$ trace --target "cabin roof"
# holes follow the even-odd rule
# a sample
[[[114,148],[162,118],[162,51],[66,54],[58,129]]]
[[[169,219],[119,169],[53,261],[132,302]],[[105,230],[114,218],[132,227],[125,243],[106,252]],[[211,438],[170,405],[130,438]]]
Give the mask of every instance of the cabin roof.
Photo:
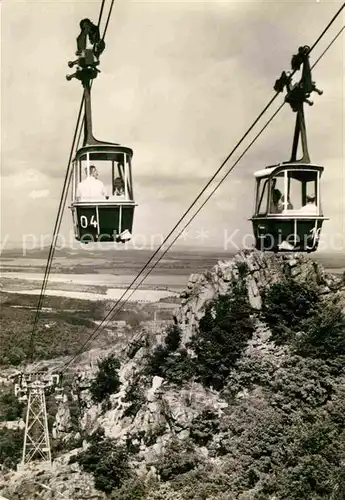
[[[79,158],[87,153],[90,153],[90,160],[104,159],[102,160],[111,159],[116,155],[120,153],[125,153],[132,157],[133,155],[133,150],[130,148],[119,144],[103,143],[92,145],[87,145],[82,147],[76,152],[75,159],[79,159]]]
[[[281,163],[273,166],[269,166],[264,169],[259,170],[254,173],[254,176],[257,178],[268,177],[272,175],[281,171],[287,170],[292,171],[301,170],[308,171],[306,170],[313,171],[318,171],[323,172],[323,167],[318,165],[296,162],[293,163],[287,162],[285,163]]]

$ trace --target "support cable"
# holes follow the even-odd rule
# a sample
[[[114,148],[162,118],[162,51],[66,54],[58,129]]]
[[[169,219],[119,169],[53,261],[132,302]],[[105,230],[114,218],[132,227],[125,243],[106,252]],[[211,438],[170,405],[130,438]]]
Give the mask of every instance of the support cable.
[[[109,10],[108,15],[106,22],[106,23],[102,37],[102,40],[104,40],[106,32],[107,32],[108,27],[114,4],[114,1],[116,0],[112,0],[111,3]]]
[[[34,356],[34,336],[38,323],[50,272],[58,236],[61,224],[63,214],[63,210],[65,206],[71,174],[71,165],[74,152],[80,123],[84,100],[84,97],[81,102],[78,114],[77,123],[73,137],[72,144],[70,151],[66,173],[65,177],[55,225],[53,231],[53,235],[50,247],[44,276],[37,306],[29,343],[29,358],[32,363]]]
[[[100,9],[99,16],[97,24],[98,28],[99,28],[101,23],[104,7],[105,4],[105,0],[102,0],[101,6]]]

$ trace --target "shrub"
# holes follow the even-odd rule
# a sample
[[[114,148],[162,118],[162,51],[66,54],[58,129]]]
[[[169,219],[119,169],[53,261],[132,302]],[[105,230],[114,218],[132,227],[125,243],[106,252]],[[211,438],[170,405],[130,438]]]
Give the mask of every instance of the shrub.
[[[158,483],[155,488],[151,488],[148,495],[147,500],[187,500],[185,496],[179,491],[173,490],[170,483],[164,482],[166,483]]]
[[[55,439],[51,440],[51,452],[53,460],[60,455],[76,449],[77,448],[81,448],[83,443],[83,439],[79,436],[75,436],[67,439]]]
[[[279,283],[274,284],[269,290],[264,293],[262,313],[264,319],[271,329],[272,333],[272,339],[278,344],[289,343],[300,355],[327,359],[345,355],[345,319],[341,304],[320,298],[316,288],[307,284],[300,284],[287,279]]]
[[[303,322],[303,328],[306,334],[296,340],[296,349],[301,355],[327,359],[345,355],[345,319],[340,305],[336,303],[327,302],[329,303],[319,303],[316,308],[313,315]]]
[[[23,413],[24,405],[19,402],[13,391],[6,392],[0,395],[0,421],[13,421],[21,418]]]
[[[118,489],[113,492],[110,497],[110,500],[145,500],[148,489],[144,481],[136,477],[124,481],[123,485]]]
[[[203,446],[207,445],[214,435],[218,433],[219,429],[219,416],[209,409],[206,409],[192,421],[191,429],[190,434],[191,439],[199,446]]]
[[[254,330],[254,321],[252,317],[252,309],[248,301],[246,285],[242,282],[238,282],[233,288],[231,294],[220,296],[209,305],[199,325],[199,331],[191,340],[189,345],[196,355],[195,361],[197,378],[206,386],[212,386],[218,390],[222,389],[231,370],[246,348],[248,340],[252,337]]]
[[[286,279],[282,281],[274,284],[270,288],[266,289],[262,295],[263,302],[262,311],[263,320],[270,326],[272,333],[272,339],[278,344],[284,344],[294,339],[295,334],[301,327],[302,321],[312,316],[315,306],[318,301],[318,295],[317,290],[313,287],[300,284],[291,279]]]
[[[104,432],[100,431],[90,437],[90,447],[77,456],[77,460],[80,465],[85,471],[93,474],[95,481],[95,487],[100,490],[109,493],[116,488],[120,487],[125,479],[129,478],[130,472],[128,461],[128,453],[126,447],[122,446],[116,446],[115,441],[109,438],[104,438]]]
[[[185,473],[195,468],[201,461],[194,449],[194,447],[190,441],[180,441],[174,437],[167,445],[162,455],[159,460],[155,465],[158,473],[163,481],[168,481],[175,477]]]
[[[334,391],[332,399],[320,407],[296,406],[292,392],[286,400],[287,407],[282,409],[259,397],[252,396],[237,402],[221,423],[221,434],[219,453],[223,455],[222,468],[228,477],[229,487],[235,498],[237,493],[247,492],[253,488],[257,491],[257,499],[268,500],[274,496],[279,499],[292,500],[327,499],[341,487],[345,440],[344,425],[344,390]],[[294,410],[288,411],[289,404]]]
[[[193,361],[188,354],[186,349],[180,348],[181,332],[177,325],[172,325],[167,330],[167,334],[163,345],[157,346],[150,357],[147,364],[145,371],[146,374],[152,376],[159,376],[169,381],[178,385],[182,385],[187,380],[191,378],[195,372],[195,366]]]
[[[344,373],[344,369],[336,363],[332,364],[320,359],[305,358],[300,356],[290,356],[283,358],[279,364],[276,363],[277,358],[258,357],[254,354],[243,357],[231,373],[222,394],[227,400],[233,402],[235,396],[245,389],[253,390],[258,387],[264,389],[266,397],[274,407],[280,408],[288,413],[303,408],[314,408],[324,405],[332,396],[336,387],[337,381],[335,377]]]
[[[217,465],[206,464],[208,465],[201,465],[196,469],[190,471],[176,478],[170,483],[174,489],[176,493],[180,493],[183,500],[218,500],[221,498],[224,500],[235,500],[232,492],[230,497],[222,496],[229,491],[229,480],[228,476],[220,471],[218,463]]]
[[[14,469],[21,459],[23,446],[23,430],[15,430],[4,428],[0,428],[0,464],[5,468],[9,468]]]
[[[90,390],[92,398],[95,403],[100,403],[108,399],[110,395],[117,392],[120,387],[120,382],[118,372],[119,367],[120,369],[120,363],[117,358],[113,355],[109,355],[108,357],[98,362],[98,372],[95,379],[90,386]]]
[[[240,278],[245,278],[245,277],[249,272],[249,267],[247,263],[248,262],[242,261],[244,262],[238,262],[237,267],[239,274]]]
[[[138,412],[141,407],[146,401],[145,395],[143,389],[140,388],[139,383],[139,378],[132,383],[132,384],[127,387],[124,402],[129,402],[132,404],[124,410],[124,416],[135,416]]]
[[[155,425],[156,426],[151,426],[148,430],[143,436],[143,441],[146,446],[151,446],[157,442],[157,438],[165,433],[166,429],[166,423],[162,422]]]

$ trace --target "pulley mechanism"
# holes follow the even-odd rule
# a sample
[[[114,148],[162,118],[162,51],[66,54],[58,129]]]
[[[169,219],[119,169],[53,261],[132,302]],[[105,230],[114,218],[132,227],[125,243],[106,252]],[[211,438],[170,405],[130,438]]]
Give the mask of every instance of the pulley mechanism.
[[[80,23],[81,32],[77,38],[77,48],[76,55],[79,57],[74,61],[69,61],[67,66],[72,67],[77,66],[76,72],[74,74],[66,76],[67,80],[71,80],[72,78],[76,78],[80,80],[85,88],[90,88],[90,83],[92,79],[96,78],[100,71],[97,67],[99,64],[99,58],[105,48],[105,42],[100,37],[99,27],[91,22],[89,19],[83,19]]]
[[[93,136],[92,127],[91,94],[91,83],[98,75],[100,71],[97,66],[100,64],[99,58],[105,47],[104,41],[100,36],[99,27],[91,22],[90,19],[84,19],[79,22],[81,32],[77,38],[77,48],[76,55],[79,57],[74,61],[69,61],[68,64],[69,67],[77,66],[75,74],[65,76],[68,81],[74,78],[80,80],[84,89],[85,110],[84,133],[84,145],[89,144],[98,144],[104,141],[99,141]]]
[[[309,99],[312,92],[322,95],[323,92],[317,88],[315,83],[312,79],[309,57],[310,46],[304,46],[298,48],[298,53],[292,56],[291,67],[294,72],[300,70],[302,65],[302,75],[300,81],[293,85],[292,82],[292,73],[283,71],[279,79],[275,81],[274,90],[281,93],[286,87],[287,94],[285,98],[285,102],[289,103],[293,111],[297,113],[296,118],[295,130],[291,157],[290,161],[299,161],[303,163],[310,163],[310,158],[308,150],[305,120],[303,105],[305,101],[310,107],[314,103]],[[296,159],[299,137],[301,135],[303,156],[300,160]]]

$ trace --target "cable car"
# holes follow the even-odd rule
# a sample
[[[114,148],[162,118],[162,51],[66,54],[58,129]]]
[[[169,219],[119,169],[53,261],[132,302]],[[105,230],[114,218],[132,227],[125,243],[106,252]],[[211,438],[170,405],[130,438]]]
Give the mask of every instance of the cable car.
[[[291,65],[293,70],[298,70],[303,65],[301,81],[292,87],[290,75],[284,72],[276,82],[274,89],[281,93],[286,85],[287,93],[285,99],[296,113],[296,120],[291,159],[287,162],[280,163],[255,172],[256,187],[254,213],[251,218],[255,241],[255,247],[262,251],[291,251],[312,252],[317,250],[323,221],[328,219],[324,217],[321,202],[321,178],[324,167],[311,163],[308,150],[306,130],[303,106],[304,102],[313,105],[309,99],[311,92],[315,90],[320,96],[323,92],[317,89],[311,79],[311,71],[309,63],[309,47],[299,47],[298,54],[293,56]],[[297,160],[297,149],[300,136],[303,154],[301,159]]]
[[[99,141],[93,136],[92,127],[91,96],[91,82],[98,74],[99,55],[103,52],[105,45],[99,34],[99,29],[88,18],[80,22],[81,33],[77,39],[78,50],[76,54],[80,57],[76,60],[68,63],[70,67],[77,65],[77,71],[72,75],[67,75],[66,79],[78,78],[84,87],[84,104],[85,108],[84,125],[84,139],[83,146],[77,151],[73,161],[71,199],[71,208],[76,239],[84,243],[93,242],[119,242],[123,243],[131,239],[135,205],[133,190],[132,169],[133,150],[128,147],[115,143]],[[92,47],[87,47],[88,40]]]

